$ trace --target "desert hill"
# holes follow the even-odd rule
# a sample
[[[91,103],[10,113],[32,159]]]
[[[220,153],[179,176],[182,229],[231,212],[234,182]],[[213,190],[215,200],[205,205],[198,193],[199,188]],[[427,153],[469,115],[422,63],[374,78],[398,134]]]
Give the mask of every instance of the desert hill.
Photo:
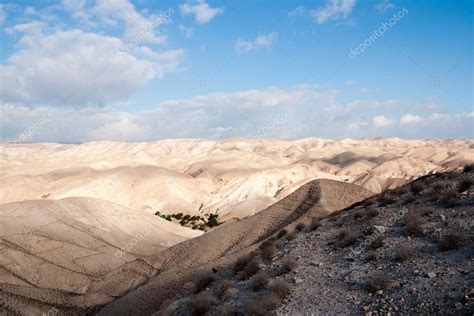
[[[46,144],[0,144],[0,179],[2,186],[0,193],[0,204],[35,199],[58,199],[81,196],[106,200],[135,210],[150,213],[160,212],[166,214],[176,213],[195,214],[218,213],[221,220],[243,217],[254,214],[283,198],[308,181],[322,178],[357,184],[375,193],[401,185],[428,173],[453,170],[474,160],[473,150],[474,142],[469,140],[444,140],[409,141],[397,139],[354,140],[349,139],[333,140],[309,138],[295,141],[234,139],[212,141],[206,140],[167,140],[143,143],[93,142],[76,145]]]
[[[157,285],[165,281],[153,280],[137,290],[142,296],[132,293],[113,302],[100,311],[100,315],[108,315],[124,308],[126,314],[149,315],[167,289],[170,294],[168,300],[162,300],[160,308],[153,315],[327,315],[416,315],[471,315],[474,311],[473,273],[472,264],[474,249],[473,221],[474,199],[474,173],[471,168],[466,173],[454,172],[425,176],[405,186],[379,194],[324,218],[314,216],[311,221],[300,218],[274,235],[264,240],[248,255],[243,254],[232,260],[212,262],[201,267],[201,278],[188,278],[186,269],[180,274],[188,283],[176,291]],[[139,308],[126,309],[127,305],[141,304]],[[155,295],[155,303],[150,303],[152,295]]]
[[[180,228],[153,215],[145,220],[155,219],[155,231],[137,244],[137,251],[134,247],[130,255],[141,256],[116,267],[116,258],[110,258],[116,248],[101,244],[104,233],[90,229],[87,234],[91,240],[94,235],[96,244],[86,241],[92,250],[101,249],[102,253],[86,257],[91,271],[86,275],[86,271],[71,258],[62,258],[67,250],[71,256],[73,245],[62,244],[64,251],[55,252],[53,246],[43,256],[50,255],[57,261],[55,267],[50,266],[50,258],[47,263],[38,262],[39,269],[25,269],[20,272],[9,272],[0,284],[0,306],[9,311],[31,314],[46,312],[54,307],[63,313],[78,314],[86,311],[91,312],[130,314],[148,314],[159,309],[160,302],[168,297],[171,291],[178,291],[185,282],[199,278],[201,271],[207,270],[210,264],[218,268],[242,253],[250,252],[260,242],[296,220],[315,215],[321,217],[371,196],[372,192],[355,185],[328,180],[313,180],[280,201],[255,215],[239,220],[229,221],[200,236],[163,250],[159,248],[162,235],[169,225]],[[28,205],[34,202],[46,204],[40,208],[45,209],[47,204],[58,204],[58,209],[51,212],[55,215],[68,209],[71,214],[83,209],[91,209],[90,203],[110,208],[97,220],[80,212],[76,214],[82,225],[76,225],[81,231],[85,230],[84,224],[95,224],[111,215],[119,206],[113,209],[110,203],[81,198],[53,201],[34,201],[2,205],[1,215],[10,216],[23,205]],[[109,230],[105,236],[118,238],[114,242],[119,245],[127,241],[127,237],[122,237],[123,231],[115,231],[120,228],[131,234],[139,234],[133,231],[133,220],[135,215],[128,210],[122,212],[130,215],[131,227],[127,231],[120,218],[105,224],[104,230]],[[23,266],[31,265],[36,258],[43,255],[43,251],[38,251],[35,256],[31,256],[30,250],[6,245],[2,250],[8,254],[14,248],[18,255],[28,259]],[[15,225],[23,229],[25,237],[36,236],[36,230],[28,232],[30,222],[24,220]],[[200,234],[185,228],[173,231],[177,240],[189,233]],[[104,262],[108,262],[109,266],[103,267],[99,274],[97,268]],[[16,280],[15,275],[19,279],[30,280],[27,284]],[[49,271],[47,277],[41,275],[43,271]],[[102,310],[101,305],[113,301]],[[77,238],[72,233],[70,243]],[[35,277],[43,283],[33,283]],[[83,269],[79,273],[72,269]],[[87,238],[77,233],[77,237]],[[17,223],[11,219],[7,222]],[[147,256],[145,252],[153,252]],[[122,297],[114,301],[114,297]],[[112,243],[111,237],[107,241]]]

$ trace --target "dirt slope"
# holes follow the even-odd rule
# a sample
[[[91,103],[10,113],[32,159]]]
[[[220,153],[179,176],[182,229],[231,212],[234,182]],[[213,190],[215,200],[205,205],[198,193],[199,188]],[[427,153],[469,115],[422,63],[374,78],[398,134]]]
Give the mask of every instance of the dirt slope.
[[[259,243],[277,232],[284,227],[292,226],[296,220],[301,220],[306,217],[323,216],[357,202],[370,196],[371,192],[354,185],[328,180],[315,180],[305,185],[284,199],[251,217],[225,224],[206,234],[182,243],[166,250],[157,257],[152,256],[146,259],[148,263],[160,269],[160,273],[141,287],[121,298],[114,301],[101,310],[99,314],[108,315],[119,313],[123,315],[148,315],[158,310],[162,301],[181,289],[185,283],[198,280],[204,272],[211,268],[218,269],[233,260],[238,256],[255,248]]]

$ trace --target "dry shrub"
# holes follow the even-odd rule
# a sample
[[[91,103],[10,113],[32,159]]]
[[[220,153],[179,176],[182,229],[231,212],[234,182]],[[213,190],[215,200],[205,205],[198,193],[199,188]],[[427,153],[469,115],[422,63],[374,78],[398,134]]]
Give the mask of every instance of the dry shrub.
[[[288,232],[286,229],[282,229],[282,231],[281,229],[277,235],[278,240],[279,239],[285,236]]]
[[[369,276],[369,277],[366,283],[367,289],[370,292],[375,292],[379,290],[386,290],[390,287],[392,283],[390,279],[383,273],[378,271],[373,273]]]
[[[410,186],[410,191],[415,195],[417,195],[424,191],[426,188],[424,184],[420,183],[412,183]]]
[[[242,280],[246,280],[248,279],[255,274],[260,271],[260,267],[258,266],[262,263],[261,261],[258,257],[254,257],[253,259],[248,262],[244,269],[242,274],[241,277]]]
[[[440,195],[439,194],[443,192],[445,188],[445,186],[442,182],[438,181],[434,183],[431,188],[431,193],[434,198],[436,198]]]
[[[359,238],[360,234],[355,232],[350,232],[344,229],[340,231],[338,235],[339,243],[338,241],[338,246],[342,248],[350,246],[356,243],[357,239]]]
[[[448,207],[452,207],[456,206],[460,204],[460,194],[456,191],[453,190],[449,190],[441,194],[439,201],[442,206]]]
[[[211,283],[215,281],[215,278],[212,272],[207,272],[200,278],[196,285],[196,292],[200,292],[206,289]]]
[[[407,231],[410,236],[418,236],[422,235],[423,232],[422,223],[420,219],[417,215],[412,213],[405,216],[405,224]]]
[[[447,251],[459,249],[467,245],[469,240],[467,236],[465,234],[456,232],[450,232],[438,239],[438,247],[439,247],[441,251]]]
[[[309,226],[309,228],[312,232],[313,231],[320,227],[321,225],[321,223],[319,219],[315,217],[314,218],[313,217]]]
[[[392,197],[387,195],[382,195],[378,198],[379,206],[385,206],[393,204],[396,201],[395,198]]]
[[[277,249],[275,245],[275,242],[271,240],[266,240],[268,241],[264,241],[259,247],[260,251],[261,251],[261,255],[263,259],[270,260],[275,257],[277,253]]]
[[[409,190],[405,187],[400,187],[398,188],[397,188],[393,190],[393,194],[400,197],[401,196],[409,192]]]
[[[399,245],[395,247],[394,252],[394,256],[395,260],[402,262],[403,262],[413,257],[413,250],[411,247],[404,245]]]
[[[365,261],[370,262],[368,261],[373,261],[377,260],[377,253],[374,251],[369,251],[365,257]]]
[[[276,294],[272,293],[268,293],[259,299],[252,300],[247,303],[246,310],[246,315],[261,316],[266,316],[271,315],[271,312],[276,309],[281,305],[281,300]]]
[[[204,315],[210,310],[217,304],[217,300],[211,293],[207,292],[202,292],[197,295],[194,298],[189,305],[189,311],[191,315],[195,316]]]
[[[299,232],[303,231],[305,229],[306,225],[302,222],[298,223],[295,227],[295,230]]]
[[[383,237],[377,237],[376,239],[371,242],[368,248],[372,250],[375,250],[380,248],[384,246],[384,241]]]
[[[467,164],[469,165],[465,165],[463,169],[463,172],[468,173],[473,171],[474,169],[474,164]]]
[[[407,205],[412,203],[416,201],[416,198],[413,196],[409,196],[402,201],[402,205]]]
[[[234,284],[231,280],[226,279],[226,280],[221,281],[218,287],[218,294],[219,296],[223,296],[229,289],[233,288]]]
[[[251,286],[254,291],[258,291],[264,289],[268,282],[269,282],[269,278],[266,273],[262,272],[260,272],[251,277],[250,282]]]
[[[291,288],[289,284],[285,280],[281,279],[276,279],[278,280],[273,280],[271,283],[270,289],[272,293],[276,294],[279,298],[283,299],[287,297],[290,293]]]
[[[293,259],[286,259],[282,264],[282,272],[284,273],[288,273],[295,269],[297,265],[296,261]]]
[[[286,239],[289,241],[296,239],[297,235],[298,234],[294,231],[291,232],[286,235]]]
[[[467,179],[467,178],[459,181],[458,186],[458,192],[462,193],[463,192],[468,191],[472,186],[473,185],[473,181],[471,179]]]
[[[427,217],[431,216],[434,212],[434,209],[427,207],[420,210],[419,215],[423,217]]]
[[[375,208],[371,208],[365,211],[365,216],[370,219],[375,217],[379,215],[379,214],[378,210],[374,209]]]
[[[238,258],[234,265],[234,272],[236,273],[240,271],[244,270],[245,266],[252,260],[253,256],[252,254],[247,254],[249,255],[242,256]]]
[[[355,220],[360,219],[364,216],[363,215],[362,211],[358,211],[354,213],[353,216],[353,217]]]

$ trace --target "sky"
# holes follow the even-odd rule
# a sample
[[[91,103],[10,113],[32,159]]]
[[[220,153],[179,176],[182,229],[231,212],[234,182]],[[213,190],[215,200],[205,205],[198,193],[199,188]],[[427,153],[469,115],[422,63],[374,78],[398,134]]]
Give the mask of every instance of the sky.
[[[0,94],[1,98],[0,141],[21,143],[40,142],[77,143],[100,140],[119,141],[149,141],[168,138],[196,138],[217,139],[234,137],[295,139],[305,137],[348,138],[398,137],[406,139],[459,138],[472,139],[474,135],[473,80],[473,2],[469,0],[446,1],[358,0],[271,1],[255,0],[230,1],[102,0],[23,1],[0,1]]]

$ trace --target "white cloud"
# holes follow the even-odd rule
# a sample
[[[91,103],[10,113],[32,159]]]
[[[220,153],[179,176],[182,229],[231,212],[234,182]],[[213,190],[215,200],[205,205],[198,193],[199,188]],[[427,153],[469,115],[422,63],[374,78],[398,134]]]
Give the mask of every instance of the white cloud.
[[[187,27],[183,25],[179,25],[178,28],[183,35],[187,38],[189,38],[193,37],[194,33],[194,28],[192,27]]]
[[[383,115],[378,115],[380,116],[375,116],[373,119],[373,123],[376,128],[384,128],[389,127],[395,124],[395,121],[391,119],[389,119]]]
[[[347,18],[352,11],[356,3],[356,0],[329,0],[329,1],[324,8],[317,10],[312,12],[312,16],[316,19],[317,23],[321,24],[331,20],[336,20],[343,19]]]
[[[348,86],[352,86],[358,82],[355,80],[346,80],[344,84]]]
[[[116,53],[123,45],[122,40],[115,37],[99,35],[94,33],[87,33],[81,30],[60,31],[46,35],[39,30],[37,24],[32,23],[14,27],[13,30],[26,32],[19,41],[20,49],[8,58],[8,62],[0,66],[0,76],[1,80],[0,91],[4,101],[31,105],[50,104],[74,104],[84,106],[92,104],[105,104],[124,100],[138,89],[144,86],[147,81],[156,77],[163,77],[165,73],[178,70],[181,50],[176,50],[158,53],[150,49],[146,50],[148,57],[142,49],[139,55],[135,56],[127,52]]]
[[[298,6],[293,10],[287,13],[290,18],[294,18],[300,16],[306,15],[307,12],[305,8],[301,6]]]
[[[223,13],[223,8],[213,8],[207,3],[203,0],[199,0],[198,2],[194,4],[186,3],[179,6],[180,11],[185,15],[194,15],[196,23],[201,24],[205,24],[209,22],[216,16]]]
[[[270,47],[277,39],[279,33],[273,32],[272,33],[264,34],[258,36],[252,40],[246,40],[238,39],[235,44],[235,51],[240,54],[244,54],[250,52],[251,50],[255,50],[263,48]]]
[[[432,114],[416,124],[395,124],[402,118],[385,113],[367,121],[364,117],[370,117],[371,108],[359,107],[356,115],[339,116],[337,112],[326,111],[336,105],[339,92],[332,90],[326,90],[310,85],[300,85],[289,89],[271,87],[260,90],[249,90],[226,93],[212,93],[185,99],[179,99],[162,102],[150,109],[128,112],[116,107],[53,107],[49,106],[29,107],[7,103],[0,105],[0,112],[2,116],[2,131],[0,139],[13,141],[34,126],[26,141],[81,142],[96,140],[143,141],[167,138],[212,138],[240,136],[253,137],[260,135],[267,138],[283,137],[288,138],[298,138],[310,136],[335,138],[352,137],[396,136],[406,138],[473,138],[474,112],[456,114],[440,113]],[[55,114],[44,122],[45,115],[51,112]],[[375,130],[376,126],[384,129]]]
[[[404,125],[409,124],[421,122],[424,120],[422,117],[410,114],[405,114],[400,120],[400,124]]]
[[[386,11],[394,8],[395,7],[393,3],[390,2],[390,0],[381,0],[375,7],[375,8],[378,12],[382,13]]]
[[[123,38],[125,43],[132,43],[139,42],[144,44],[149,43],[157,44],[158,43],[164,43],[166,40],[166,36],[162,35],[157,32],[156,27],[162,24],[169,22],[167,17],[163,14],[160,14],[156,16],[146,17],[136,11],[134,5],[127,0],[97,0],[96,5],[92,8],[91,12],[100,18],[102,22],[111,25],[117,25],[118,21],[124,23],[125,27]],[[169,9],[168,15],[174,12]]]

